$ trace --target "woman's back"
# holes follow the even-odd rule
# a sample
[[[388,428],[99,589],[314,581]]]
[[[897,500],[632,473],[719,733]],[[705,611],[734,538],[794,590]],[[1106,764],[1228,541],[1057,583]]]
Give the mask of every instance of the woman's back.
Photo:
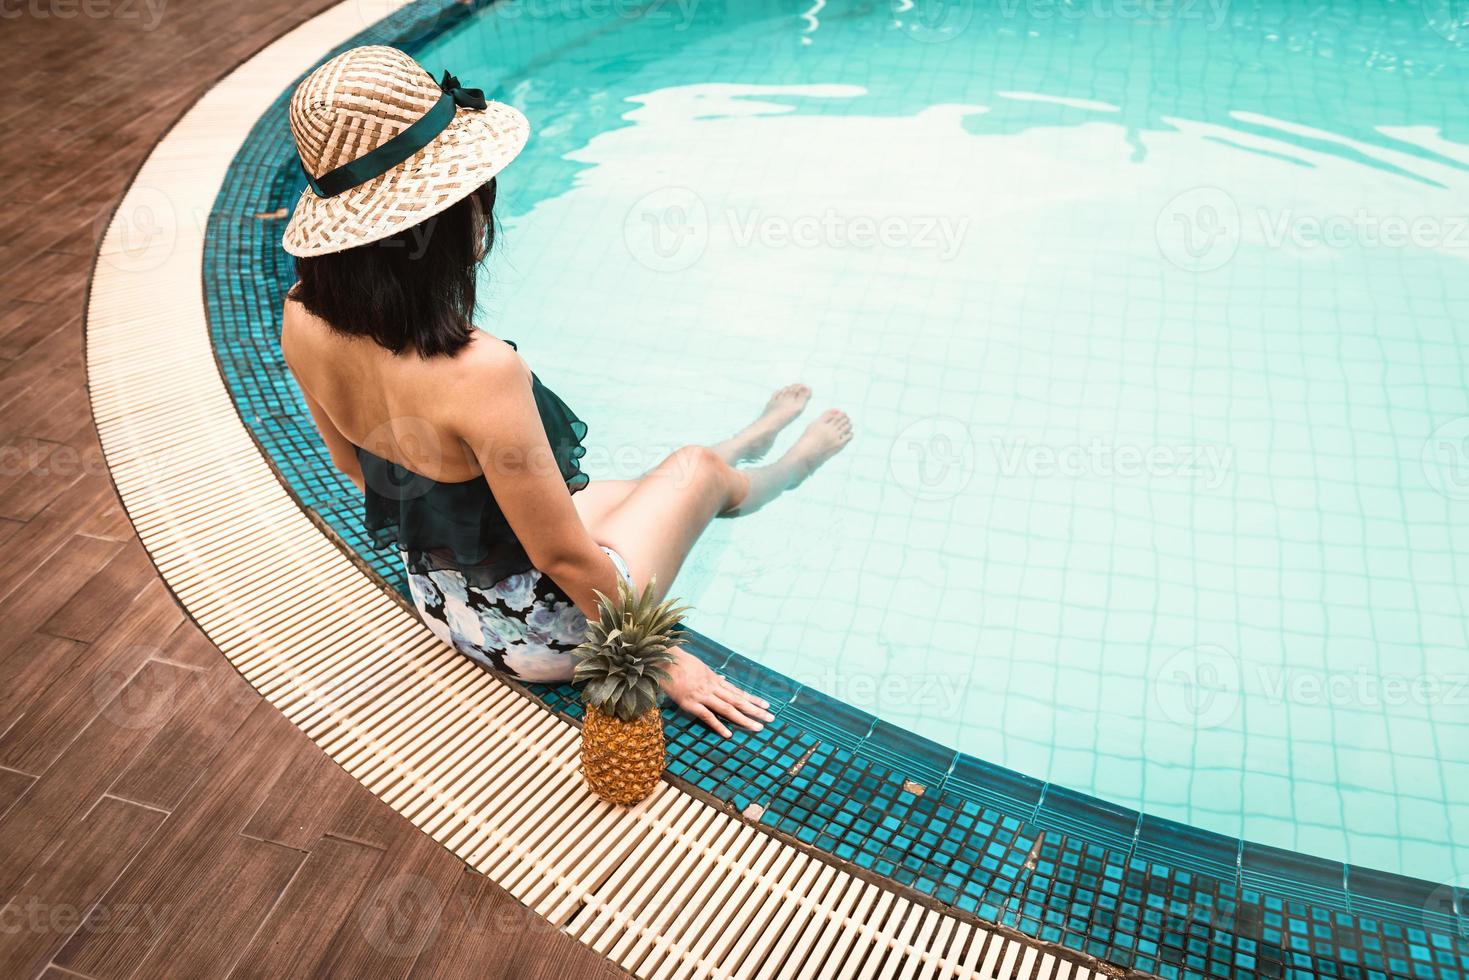
[[[566,681],[599,598],[635,581],[666,589],[701,530],[717,515],[756,509],[804,477],[851,438],[845,415],[828,411],[778,461],[754,470],[736,471],[734,463],[758,458],[804,406],[809,390],[793,384],[777,393],[757,420],[717,447],[686,446],[637,480],[590,482],[579,466],[586,427],[562,400],[538,381],[511,345],[473,328],[479,270],[493,246],[496,176],[525,144],[529,126],[521,112],[462,85],[447,71],[439,83],[401,50],[367,45],[342,53],[312,73],[291,96],[290,124],[307,182],[282,238],[299,278],[284,307],[281,347],[335,464],[363,493],[365,529],[378,545],[398,547],[414,603],[429,630],[479,664],[529,680]],[[688,652],[676,649],[662,686],[677,703],[727,735],[716,714],[753,729],[769,717],[765,705],[724,681]]]
[[[483,474],[478,460],[464,441],[457,421],[483,401],[485,383],[513,361],[528,376],[529,372],[510,345],[476,330],[474,339],[458,354],[422,358],[410,351],[394,354],[368,338],[341,333],[291,299],[286,300],[281,343],[287,363],[308,397],[313,412],[324,412],[349,445],[329,446],[334,457],[359,447],[436,482],[453,483],[471,480]]]

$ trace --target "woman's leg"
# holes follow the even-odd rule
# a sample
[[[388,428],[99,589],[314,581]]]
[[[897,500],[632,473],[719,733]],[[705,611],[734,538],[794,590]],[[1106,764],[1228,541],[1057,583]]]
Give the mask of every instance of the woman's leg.
[[[735,470],[715,449],[691,445],[674,453],[637,482],[620,502],[589,528],[595,541],[616,550],[626,563],[634,581],[641,587],[656,579],[658,595],[666,595],[688,552],[712,519],[722,514],[752,511],[803,480],[851,439],[851,426],[846,414],[831,409],[811,425],[795,445],[774,464],[747,470]],[[730,736],[724,719],[749,730],[758,730],[773,717],[766,702],[738,688],[687,652],[677,648],[663,688],[674,702],[722,736]]]
[[[851,440],[851,424],[844,412],[829,410],[811,424],[794,446],[776,462],[762,467],[735,469],[715,449],[693,445],[676,451],[634,484],[621,501],[587,526],[596,541],[619,552],[639,586],[656,577],[659,594],[666,594],[685,558],[704,529],[718,515],[750,513],[797,485]]]
[[[711,447],[727,463],[731,465],[760,459],[770,450],[778,433],[804,410],[812,390],[804,384],[792,384],[777,390],[769,400],[765,408],[757,419],[733,436]]]
[[[731,437],[709,447],[728,464],[758,459],[768,452],[779,432],[800,414],[810,397],[811,389],[804,384],[792,384],[779,389],[772,395],[762,413],[750,424]],[[621,504],[647,474],[634,479],[593,481],[572,497],[583,523],[589,529],[598,526],[611,510]]]
[[[717,514],[745,495],[747,480],[707,446],[687,446],[670,455],[636,482],[623,500],[598,519],[587,523],[594,540],[618,552],[627,564],[635,582],[641,587],[655,577],[660,595],[664,593],[698,536]]]
[[[589,529],[597,525],[610,511],[623,502],[631,491],[637,486],[638,480],[599,480],[591,480],[583,489],[572,496],[573,502],[584,525]]]

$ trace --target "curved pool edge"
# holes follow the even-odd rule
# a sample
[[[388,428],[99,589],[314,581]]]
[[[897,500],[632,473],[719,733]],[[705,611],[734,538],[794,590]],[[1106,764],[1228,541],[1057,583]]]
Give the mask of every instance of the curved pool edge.
[[[695,645],[702,656],[762,693],[780,695],[777,721],[760,736],[727,746],[679,718],[669,718],[671,772],[680,783],[778,832],[959,911],[1113,962],[1174,976],[1191,969],[1197,926],[1233,937],[1201,960],[1240,969],[1244,955],[1266,976],[1265,963],[1278,963],[1285,972],[1332,962],[1347,968],[1309,974],[1350,976],[1353,965],[1393,975],[1395,961],[1413,966],[1412,975],[1459,977],[1465,972],[1466,898],[1440,886],[1254,845],[1146,816],[955,753],[789,681],[701,637]],[[230,177],[210,213],[204,262],[213,344],[209,346],[251,440],[294,500],[309,509],[312,490],[290,468],[273,465],[291,445],[276,428],[283,378],[251,378],[264,362],[249,356],[232,360],[238,333],[262,328],[220,293],[253,288],[269,293],[263,269],[238,263],[260,260],[259,244],[277,234],[269,206],[245,212],[231,190],[252,190],[290,206],[296,188],[269,153],[274,133],[263,116],[229,167]],[[421,2],[367,32],[374,40],[392,39],[407,47],[462,17],[462,7]],[[392,585],[343,533],[329,543],[357,574],[369,569],[383,588]],[[576,705],[568,689],[538,691],[547,706],[574,718]],[[1314,936],[1320,927],[1358,941],[1326,943]],[[1108,921],[1135,917],[1135,931],[1120,936]],[[1149,943],[1179,955],[1150,957],[1139,952]],[[1449,899],[1443,912],[1427,908],[1436,896]],[[329,510],[320,517],[324,528],[339,528]],[[287,92],[299,73],[278,80]],[[1085,892],[1094,896],[1079,914]]]
[[[231,72],[184,113],[142,164],[102,235],[91,280],[85,331],[88,394],[111,479],[150,558],[179,604],[249,683],[356,779],[473,868],[493,878],[529,908],[600,953],[641,974],[702,971],[732,963],[768,976],[800,976],[815,941],[829,962],[908,975],[1011,976],[1089,980],[1106,972],[1088,958],[1043,946],[875,884],[870,875],[767,833],[668,782],[638,808],[613,808],[590,797],[576,770],[576,727],[443,646],[301,506],[246,428],[213,357],[199,276],[205,251],[205,215],[223,183],[241,136],[269,104],[270,94],[311,68],[324,43],[360,32],[359,5],[348,0],[285,35]],[[669,894],[690,898],[698,918],[680,915]],[[127,237],[138,226],[158,231],[141,242]]]

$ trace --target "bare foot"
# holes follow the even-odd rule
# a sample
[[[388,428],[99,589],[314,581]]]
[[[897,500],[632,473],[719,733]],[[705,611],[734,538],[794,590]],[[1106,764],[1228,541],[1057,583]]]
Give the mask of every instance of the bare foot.
[[[774,393],[758,418],[731,438],[713,447],[730,465],[758,460],[768,453],[780,431],[793,421],[804,409],[811,395],[811,388],[799,383],[785,386]]]
[[[793,465],[795,483],[801,482],[825,462],[835,455],[850,442],[853,432],[850,418],[846,413],[837,409],[829,409],[810,424],[802,435],[785,455],[782,461],[789,460]]]
[[[743,498],[735,505],[723,512],[721,516],[735,516],[753,513],[786,491],[800,484],[823,463],[840,451],[852,439],[852,425],[846,413],[830,408],[810,425],[789,450],[772,464],[739,470],[747,478],[747,487]]]

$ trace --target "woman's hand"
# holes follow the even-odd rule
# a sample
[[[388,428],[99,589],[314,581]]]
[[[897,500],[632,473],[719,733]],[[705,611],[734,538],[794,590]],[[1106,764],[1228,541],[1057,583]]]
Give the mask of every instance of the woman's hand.
[[[667,669],[671,679],[662,683],[662,689],[682,710],[698,719],[722,737],[730,737],[730,730],[720,719],[720,716],[747,730],[758,731],[774,717],[768,710],[768,703],[736,687],[697,658],[680,647],[672,651],[676,660]]]

